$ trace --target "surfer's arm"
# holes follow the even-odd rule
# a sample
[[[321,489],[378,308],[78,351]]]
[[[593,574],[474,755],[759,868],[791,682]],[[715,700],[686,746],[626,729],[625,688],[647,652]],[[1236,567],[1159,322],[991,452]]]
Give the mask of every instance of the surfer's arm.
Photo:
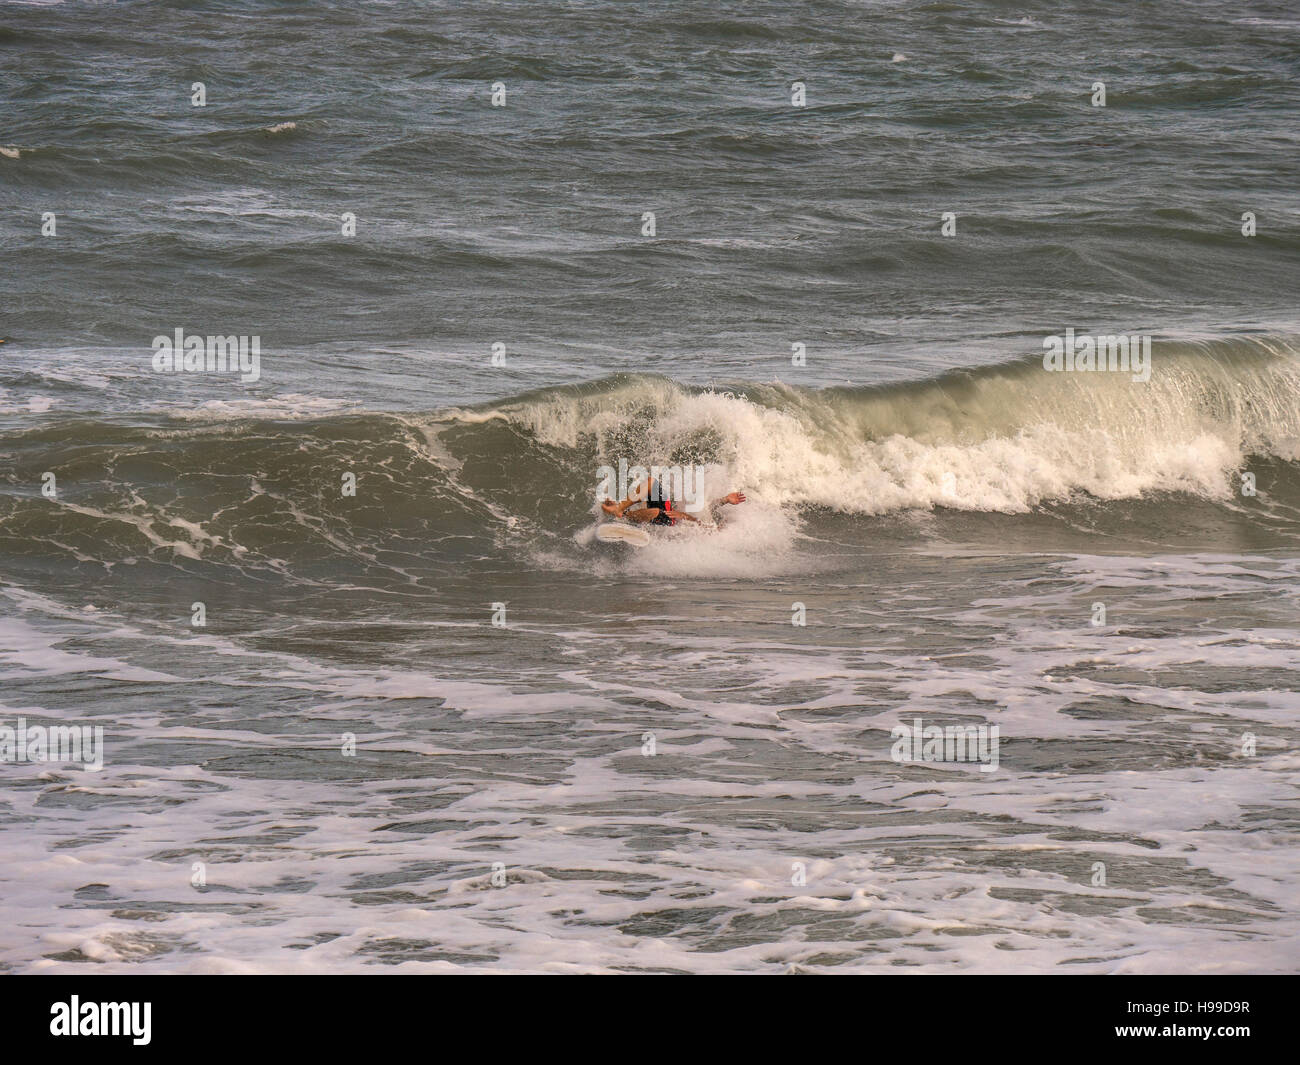
[[[739,492],[732,492],[711,502],[707,509],[710,519],[718,529],[722,526],[723,520],[717,512],[723,505],[738,505],[746,501],[746,496]],[[691,520],[698,522],[700,519],[692,517]]]
[[[719,508],[724,505],[738,505],[746,501],[746,496],[740,492],[732,492],[725,496],[717,499],[709,504],[708,509],[711,515]]]

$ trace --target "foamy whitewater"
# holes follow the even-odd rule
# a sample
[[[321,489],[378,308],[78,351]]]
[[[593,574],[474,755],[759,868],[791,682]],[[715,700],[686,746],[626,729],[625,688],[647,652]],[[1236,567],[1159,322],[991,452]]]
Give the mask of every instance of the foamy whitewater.
[[[1158,11],[1102,0],[1026,15],[1000,5],[542,3],[276,9],[233,0],[210,13],[162,3],[5,5],[0,16],[0,239],[0,972],[108,972],[1293,972],[1300,968],[1299,728],[1300,358],[1296,19],[1279,3],[1240,12],[1197,0]],[[705,498],[748,496],[636,548],[597,541],[601,470],[622,464],[691,468]],[[1051,337],[1067,334],[1147,337],[1150,375],[1045,366]],[[154,369],[153,337],[247,337],[258,374]],[[996,762],[896,758],[898,729],[916,725],[997,736]],[[201,69],[208,103],[190,102]]]

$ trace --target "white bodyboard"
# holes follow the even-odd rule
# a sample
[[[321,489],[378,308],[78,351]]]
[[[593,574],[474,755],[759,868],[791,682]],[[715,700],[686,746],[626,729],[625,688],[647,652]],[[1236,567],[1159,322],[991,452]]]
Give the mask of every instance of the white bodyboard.
[[[630,546],[641,547],[647,546],[651,541],[651,537],[645,529],[621,523],[607,523],[599,526],[596,531],[596,538],[602,541],[612,543],[616,542],[625,543]]]

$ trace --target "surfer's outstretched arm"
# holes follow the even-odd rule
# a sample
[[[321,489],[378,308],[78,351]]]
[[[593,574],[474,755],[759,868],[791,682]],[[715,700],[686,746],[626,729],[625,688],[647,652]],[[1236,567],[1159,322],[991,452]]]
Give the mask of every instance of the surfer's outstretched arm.
[[[724,523],[717,512],[722,505],[738,505],[746,501],[746,496],[739,492],[733,492],[714,501],[709,505],[708,511],[716,526],[720,528]]]

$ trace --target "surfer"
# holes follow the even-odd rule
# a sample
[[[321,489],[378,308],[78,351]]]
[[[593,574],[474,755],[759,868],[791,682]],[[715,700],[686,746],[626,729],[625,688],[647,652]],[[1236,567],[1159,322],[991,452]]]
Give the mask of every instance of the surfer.
[[[699,519],[676,505],[672,500],[667,498],[658,479],[648,479],[634,487],[629,497],[621,502],[606,498],[600,506],[605,513],[615,518],[625,518],[633,522],[672,526],[680,520],[686,520],[698,523]],[[746,496],[739,492],[733,492],[712,502],[709,507],[711,513],[722,504],[738,505],[746,501]]]

